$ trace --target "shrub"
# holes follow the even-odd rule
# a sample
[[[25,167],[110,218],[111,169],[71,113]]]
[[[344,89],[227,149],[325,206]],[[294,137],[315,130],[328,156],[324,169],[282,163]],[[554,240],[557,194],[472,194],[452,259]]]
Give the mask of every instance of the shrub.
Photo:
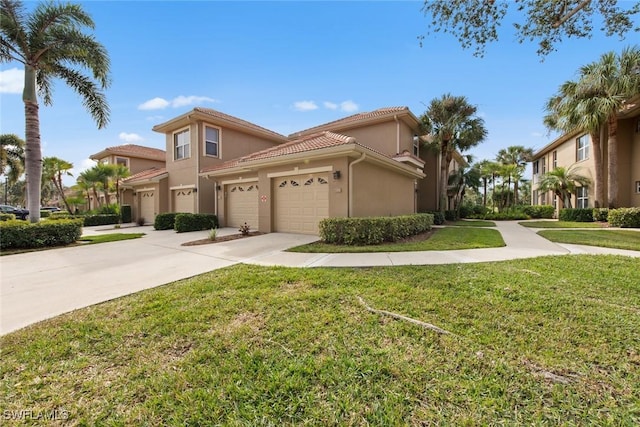
[[[86,216],[82,215],[72,215],[65,211],[61,211],[59,212],[52,212],[47,219],[48,220],[50,221],[72,219],[82,219]]]
[[[120,208],[118,204],[117,203],[113,203],[113,204],[104,205],[100,207],[96,210],[96,213],[100,215],[119,215],[120,213]]]
[[[238,231],[244,236],[245,236],[249,235],[250,229],[250,225],[245,222],[244,224],[240,226]]]
[[[169,230],[175,228],[175,217],[180,213],[173,212],[168,213],[161,213],[155,216],[154,227],[157,230]]]
[[[609,209],[607,208],[594,208],[593,211],[593,220],[596,221],[602,222],[606,222],[608,221],[608,217]]]
[[[73,243],[79,239],[82,233],[82,220],[74,220],[44,221],[37,223],[31,223],[23,221],[6,221],[0,222],[0,249],[36,248],[67,245]]]
[[[17,217],[13,214],[4,213],[0,213],[0,221],[4,221],[15,220],[16,218]]]
[[[47,210],[41,210],[40,213],[40,217],[43,218],[47,218],[51,215],[51,211]]]
[[[130,205],[122,205],[121,208],[120,212],[121,216],[121,219],[123,223],[128,223],[132,222],[132,209]]]
[[[431,211],[426,213],[429,214],[433,216],[433,224],[436,225],[440,225],[444,224],[445,220],[445,214],[439,211]]]
[[[532,218],[538,219],[539,218],[544,218],[549,219],[553,217],[555,210],[553,206],[549,205],[533,205],[529,206],[524,206],[522,209],[523,213],[527,215]]]
[[[559,221],[582,222],[594,222],[593,209],[577,208],[567,208],[565,209],[561,209],[559,213]]]
[[[531,219],[528,215],[523,212],[514,211],[512,212],[490,212],[483,215],[474,215],[470,217],[473,219],[479,219],[496,221],[505,220],[520,220]]]
[[[445,213],[445,219],[448,221],[456,221],[458,218],[458,214],[456,210],[446,210]]]
[[[608,221],[611,226],[625,228],[640,228],[640,208],[636,207],[626,208],[610,209],[608,213]]]
[[[84,216],[84,226],[94,226],[103,225],[118,224],[120,219],[119,214],[101,214],[97,215],[90,215]]]
[[[350,245],[373,245],[382,243],[386,241],[391,242],[426,231],[431,230],[435,217],[431,214],[415,214],[401,216],[387,217],[343,218],[331,218],[323,219],[319,224],[320,238],[327,243]]]
[[[181,213],[175,216],[175,220],[174,229],[179,233],[183,232],[207,230],[218,227],[218,222],[216,214],[201,214]]]

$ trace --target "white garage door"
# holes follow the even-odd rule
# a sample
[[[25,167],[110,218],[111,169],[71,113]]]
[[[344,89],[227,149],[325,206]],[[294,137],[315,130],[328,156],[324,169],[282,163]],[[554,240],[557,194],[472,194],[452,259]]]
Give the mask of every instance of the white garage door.
[[[328,175],[318,174],[314,175],[304,175],[274,178],[275,210],[275,231],[308,234],[318,234],[318,224],[320,220],[328,217],[329,211],[329,192]]]
[[[139,217],[144,219],[145,223],[153,223],[155,219],[155,191],[151,190],[152,191],[144,191],[138,192],[140,207],[140,213]]]
[[[184,189],[180,190],[174,190],[174,212],[185,213],[195,213],[195,201],[194,197],[195,195],[193,189]]]
[[[255,183],[247,184],[231,184],[226,186],[226,192],[227,196],[226,205],[226,213],[227,215],[226,226],[235,227],[239,227],[246,222],[252,229],[258,229],[258,185]]]

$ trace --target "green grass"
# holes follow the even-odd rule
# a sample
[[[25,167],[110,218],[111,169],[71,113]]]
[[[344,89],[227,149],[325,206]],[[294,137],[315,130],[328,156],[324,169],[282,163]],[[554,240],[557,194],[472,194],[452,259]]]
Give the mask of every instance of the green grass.
[[[69,313],[0,338],[0,407],[5,411],[69,411],[69,425],[493,425],[638,425],[640,421],[640,272],[635,258],[587,255],[546,257],[495,263],[355,269],[294,269],[239,265]],[[359,296],[374,308],[387,310],[442,327],[456,335],[440,335],[416,325],[366,311],[358,301]],[[545,379],[553,373],[567,383]]]
[[[559,243],[575,244],[640,251],[640,231],[621,230],[543,230],[537,233],[548,240]]]
[[[110,233],[112,234],[95,235],[87,236],[83,236],[78,240],[84,242],[88,242],[85,244],[94,244],[112,242],[124,240],[129,240],[133,239],[140,238],[146,234],[144,233]]]
[[[551,221],[527,221],[519,222],[520,225],[531,228],[604,228],[608,226],[607,223],[593,222],[579,222],[563,221],[553,220]]]
[[[458,226],[469,227],[496,227],[496,223],[492,221],[480,220],[459,220],[457,221],[446,221],[446,225]]]
[[[433,229],[433,235],[426,240],[363,246],[355,246],[328,244],[320,241],[287,249],[291,252],[322,253],[359,253],[382,252],[425,251],[431,251],[501,247],[505,245],[500,233],[496,230],[469,227],[465,228],[454,227]]]

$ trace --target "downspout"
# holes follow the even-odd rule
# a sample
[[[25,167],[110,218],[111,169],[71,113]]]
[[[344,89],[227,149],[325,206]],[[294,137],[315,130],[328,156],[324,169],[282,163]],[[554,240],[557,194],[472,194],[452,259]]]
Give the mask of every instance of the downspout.
[[[199,184],[200,176],[199,178],[200,168],[200,156],[201,152],[200,141],[200,133],[201,135],[200,123],[196,123],[196,151],[196,167],[196,173],[195,192],[196,192],[195,196],[196,202],[195,213],[200,213],[200,199],[201,195],[199,193]]]
[[[396,123],[396,154],[400,154],[400,124],[397,115],[394,115],[394,119]]]
[[[348,189],[348,212],[346,216],[351,217],[353,210],[353,166],[358,163],[364,161],[366,157],[366,153],[362,153],[360,157],[356,160],[350,163],[349,166]]]

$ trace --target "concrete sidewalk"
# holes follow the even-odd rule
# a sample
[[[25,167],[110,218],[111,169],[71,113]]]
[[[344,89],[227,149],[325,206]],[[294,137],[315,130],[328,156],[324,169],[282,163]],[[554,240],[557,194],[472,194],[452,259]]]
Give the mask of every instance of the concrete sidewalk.
[[[552,255],[581,254],[613,254],[640,257],[640,252],[553,243],[537,235],[536,230],[520,226],[516,221],[496,222],[507,247],[497,248],[442,251],[345,254],[315,254],[286,252],[287,248],[313,242],[317,236],[274,233],[220,243],[195,246],[182,246],[183,243],[206,238],[208,231],[177,234],[173,230],[156,231],[150,226],[115,229],[108,227],[85,227],[85,234],[95,234],[119,232],[143,232],[148,235],[138,239],[80,247],[72,247],[0,257],[1,278],[0,293],[0,334],[5,334],[36,322],[70,311],[238,263],[278,266],[303,267],[350,267],[408,265],[424,265],[496,261]],[[219,236],[238,233],[234,228],[225,228],[218,231]]]

